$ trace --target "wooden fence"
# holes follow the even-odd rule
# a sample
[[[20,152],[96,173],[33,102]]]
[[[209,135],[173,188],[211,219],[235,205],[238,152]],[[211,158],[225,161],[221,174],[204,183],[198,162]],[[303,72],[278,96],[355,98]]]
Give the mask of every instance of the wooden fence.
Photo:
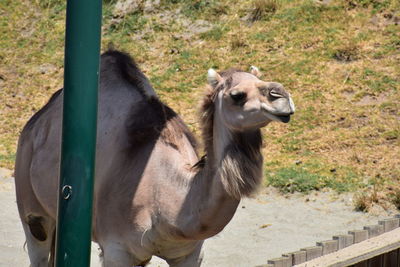
[[[283,254],[282,257],[269,260],[268,264],[257,267],[289,267],[293,266],[306,267],[340,267],[344,266],[365,267],[400,267],[400,214],[394,218],[386,219],[381,221],[376,225],[369,225],[360,230],[349,231],[348,234],[333,236],[332,240],[317,242],[315,246],[303,248],[298,251]]]

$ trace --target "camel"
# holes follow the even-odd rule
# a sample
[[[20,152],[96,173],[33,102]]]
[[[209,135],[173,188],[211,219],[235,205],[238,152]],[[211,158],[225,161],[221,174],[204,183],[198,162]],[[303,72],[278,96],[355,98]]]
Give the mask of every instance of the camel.
[[[100,245],[104,267],[122,267],[145,266],[153,255],[160,257],[173,267],[201,266],[202,257],[201,249],[204,240],[222,231],[232,218],[242,197],[249,196],[255,192],[262,179],[263,158],[260,150],[262,143],[260,128],[274,121],[287,123],[295,110],[291,96],[280,83],[263,81],[258,78],[260,71],[253,66],[249,73],[234,68],[219,73],[212,69],[208,70],[207,77],[209,88],[201,107],[202,136],[205,156],[199,158],[197,144],[192,134],[179,116],[158,98],[151,84],[128,54],[114,50],[110,50],[101,55],[95,182],[93,206],[92,239]],[[15,169],[16,196],[20,216],[25,234],[30,261],[32,267],[52,266],[53,258],[59,172],[63,89],[54,94],[46,105],[27,122],[20,136]]]

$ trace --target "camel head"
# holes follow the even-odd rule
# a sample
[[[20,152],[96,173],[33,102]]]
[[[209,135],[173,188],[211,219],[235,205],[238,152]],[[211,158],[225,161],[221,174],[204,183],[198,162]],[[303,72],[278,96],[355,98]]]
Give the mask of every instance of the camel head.
[[[250,72],[246,72],[233,69],[218,73],[213,69],[209,69],[207,79],[213,91],[215,108],[215,112],[219,114],[221,119],[229,129],[241,131],[254,130],[265,126],[272,121],[275,121],[287,123],[294,112],[295,108],[293,101],[290,95],[284,88],[282,84],[275,82],[266,82],[259,79],[260,73],[258,68],[252,66]]]

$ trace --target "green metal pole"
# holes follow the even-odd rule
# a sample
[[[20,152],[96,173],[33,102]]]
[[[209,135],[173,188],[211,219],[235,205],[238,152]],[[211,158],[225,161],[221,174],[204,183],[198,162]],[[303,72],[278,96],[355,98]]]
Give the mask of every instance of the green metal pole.
[[[63,130],[62,135],[59,198],[58,205],[55,263],[57,267],[85,267],[90,266],[91,231],[95,157],[97,108],[97,96],[99,75],[101,21],[101,0],[67,0],[64,76]]]

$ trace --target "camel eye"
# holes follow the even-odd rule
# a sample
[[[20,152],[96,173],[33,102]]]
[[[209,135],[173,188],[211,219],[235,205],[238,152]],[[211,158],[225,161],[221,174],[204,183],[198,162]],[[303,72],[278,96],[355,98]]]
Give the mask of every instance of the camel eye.
[[[236,102],[239,102],[245,99],[247,95],[246,94],[245,92],[237,91],[233,91],[230,93],[230,97]]]

